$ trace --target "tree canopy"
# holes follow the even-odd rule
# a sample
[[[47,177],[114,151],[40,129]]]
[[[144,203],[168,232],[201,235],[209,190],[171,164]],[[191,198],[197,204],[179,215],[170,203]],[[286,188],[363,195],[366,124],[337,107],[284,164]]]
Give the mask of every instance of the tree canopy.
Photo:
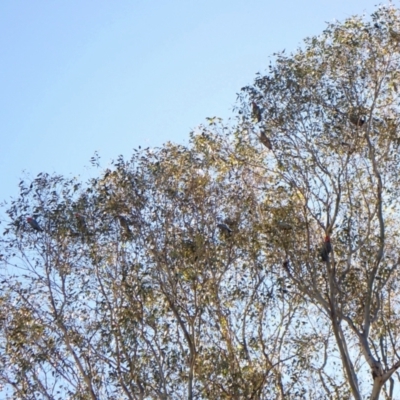
[[[43,173],[32,180],[20,180],[20,195],[7,207],[8,220],[0,245],[0,390],[12,399],[303,399],[394,399],[399,392],[400,345],[399,294],[399,142],[400,13],[392,5],[378,8],[370,18],[356,17],[330,24],[321,35],[309,39],[293,54],[278,53],[265,74],[258,74],[253,84],[239,91],[235,122],[226,124],[214,117],[191,134],[188,147],[167,143],[162,148],[136,150],[130,160],[120,158],[89,182]]]

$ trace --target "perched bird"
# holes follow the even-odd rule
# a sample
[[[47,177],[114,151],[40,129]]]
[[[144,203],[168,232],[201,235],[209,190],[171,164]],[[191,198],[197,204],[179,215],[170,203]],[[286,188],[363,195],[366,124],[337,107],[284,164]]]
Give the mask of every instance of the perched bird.
[[[330,238],[331,237],[327,236],[326,235],[324,243],[321,248],[319,254],[322,260],[322,261],[327,262],[329,259],[329,253],[331,253],[332,249]]]
[[[218,223],[217,226],[220,230],[226,234],[230,235],[233,231],[224,223]]]
[[[120,215],[117,216],[117,217],[119,221],[121,227],[127,235],[131,235],[131,232],[128,221],[124,216]]]
[[[191,256],[196,254],[197,247],[196,246],[195,242],[189,239],[185,239],[181,242],[183,253],[186,256]]]
[[[262,118],[262,111],[257,104],[253,101],[252,104],[252,115],[254,119],[258,122],[260,122]]]
[[[38,223],[35,219],[31,217],[27,217],[27,221],[34,230],[41,232],[44,230],[42,229],[41,229]]]
[[[389,33],[392,39],[396,41],[400,41],[400,33],[397,32],[391,28],[389,28]]]
[[[266,135],[264,131],[262,131],[259,138],[262,144],[265,146],[270,150],[272,150],[272,145],[271,141]]]
[[[361,127],[365,122],[365,118],[355,114],[351,114],[349,118],[350,122],[355,125],[359,127]]]
[[[88,230],[86,225],[85,218],[82,214],[78,213],[73,214],[75,215],[77,222],[77,226],[80,232],[84,234],[88,234]]]
[[[280,229],[285,230],[291,230],[293,229],[292,225],[289,224],[285,222],[278,222],[277,225]]]

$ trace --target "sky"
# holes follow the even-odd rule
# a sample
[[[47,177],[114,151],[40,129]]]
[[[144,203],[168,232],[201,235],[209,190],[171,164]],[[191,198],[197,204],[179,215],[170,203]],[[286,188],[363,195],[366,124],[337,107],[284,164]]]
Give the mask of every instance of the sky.
[[[371,14],[376,8],[377,1],[363,0],[245,0],[170,0],[166,1],[124,0],[82,0],[54,1],[0,0],[0,202],[18,196],[18,181],[26,172],[33,178],[41,171],[85,178],[92,173],[89,160],[98,151],[104,169],[121,154],[128,158],[136,147],[159,147],[168,140],[187,145],[190,132],[209,117],[217,116],[226,119],[234,116],[232,110],[241,87],[252,83],[256,73],[265,71],[273,53],[284,49],[288,52],[296,51],[305,37],[321,34],[328,22],[345,19],[356,14]]]

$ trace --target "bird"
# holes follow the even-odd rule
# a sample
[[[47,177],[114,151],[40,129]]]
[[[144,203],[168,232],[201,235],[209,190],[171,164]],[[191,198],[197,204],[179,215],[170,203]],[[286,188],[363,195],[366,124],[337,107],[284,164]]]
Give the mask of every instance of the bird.
[[[182,242],[182,246],[185,255],[191,255],[195,253],[196,251],[196,246],[195,242],[189,239],[184,239]]]
[[[260,122],[262,118],[262,111],[257,104],[253,101],[252,104],[252,115],[254,119],[258,122]]]
[[[41,229],[38,223],[35,219],[31,217],[27,217],[27,221],[34,230],[41,232],[43,231],[42,227]]]
[[[288,223],[284,222],[278,222],[277,224],[280,229],[285,230],[289,230],[293,229],[292,225]]]
[[[232,229],[231,229],[224,223],[218,223],[217,226],[221,231],[229,235],[233,232]]]
[[[331,253],[332,249],[331,243],[330,240],[330,236],[326,236],[324,242],[324,243],[321,248],[319,254],[322,260],[322,261],[327,262],[329,259],[329,253]]]
[[[78,213],[73,214],[75,215],[77,222],[77,226],[80,232],[84,234],[88,234],[88,230],[86,225],[85,218],[82,214]]]
[[[262,131],[259,138],[262,144],[265,146],[270,150],[272,150],[272,144],[270,139],[266,135],[264,131]]]
[[[397,32],[391,28],[389,28],[389,33],[392,39],[398,42],[399,40],[400,42],[400,33]]]
[[[117,217],[119,221],[121,227],[127,235],[131,235],[131,230],[130,230],[128,221],[124,216],[120,215],[117,216]]]
[[[359,127],[361,127],[365,122],[365,118],[355,114],[351,114],[349,118],[350,122],[355,125]]]

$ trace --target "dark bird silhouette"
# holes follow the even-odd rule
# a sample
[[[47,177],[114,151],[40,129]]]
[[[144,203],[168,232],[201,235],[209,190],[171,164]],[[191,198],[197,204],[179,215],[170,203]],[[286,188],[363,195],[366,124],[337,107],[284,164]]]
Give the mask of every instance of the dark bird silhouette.
[[[272,150],[272,144],[270,139],[266,136],[265,132],[262,131],[259,138],[262,144],[268,148],[270,150]]]
[[[117,217],[119,221],[120,225],[124,232],[127,236],[130,236],[132,233],[130,229],[128,220],[123,216],[122,215],[118,215]]]
[[[260,122],[262,118],[262,111],[258,105],[253,101],[252,104],[252,115],[254,119],[258,122]]]
[[[365,118],[355,114],[351,114],[349,118],[350,122],[355,125],[359,127],[363,126],[363,125],[365,122]]]
[[[321,248],[319,254],[322,260],[322,261],[327,262],[329,259],[329,254],[331,253],[332,249],[330,238],[331,237],[327,236],[326,235],[324,243]]]
[[[83,234],[87,234],[89,233],[87,227],[85,220],[85,218],[82,214],[78,213],[73,214],[75,215],[77,223],[78,230]]]
[[[399,40],[400,42],[400,33],[397,32],[391,28],[389,28],[389,33],[392,39],[398,42]]]
[[[223,232],[229,235],[233,232],[225,223],[220,223],[216,225],[218,226],[217,227]]]
[[[278,222],[277,225],[280,229],[288,231],[288,230],[292,230],[293,228],[293,226],[288,223],[284,222]]]
[[[41,232],[43,231],[42,227],[41,229],[38,223],[35,219],[31,217],[27,217],[27,221],[34,230]]]

